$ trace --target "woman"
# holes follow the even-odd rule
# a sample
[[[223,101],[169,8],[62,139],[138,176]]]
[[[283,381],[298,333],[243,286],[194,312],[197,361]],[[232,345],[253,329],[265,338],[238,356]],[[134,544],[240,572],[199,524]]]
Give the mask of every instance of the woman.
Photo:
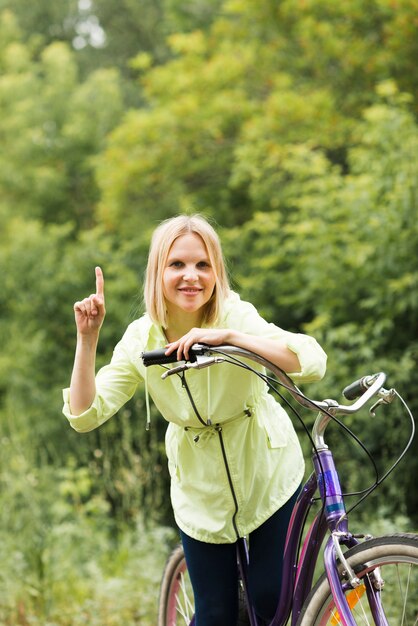
[[[237,569],[234,541],[241,536],[250,536],[250,587],[255,607],[261,619],[269,620],[273,617],[280,593],[281,560],[288,523],[304,472],[302,452],[291,422],[285,411],[269,394],[265,383],[244,369],[228,364],[203,370],[193,370],[162,380],[160,367],[144,368],[141,353],[165,346],[167,355],[176,351],[178,359],[187,358],[192,345],[199,342],[214,345],[230,344],[256,352],[275,364],[299,382],[321,379],[325,371],[326,355],[314,339],[305,335],[288,332],[262,319],[253,306],[241,300],[229,287],[219,239],[211,225],[202,216],[178,216],[161,223],[152,237],[145,282],[146,313],[130,325],[115,349],[111,362],[95,375],[95,357],[100,328],[105,315],[104,280],[100,268],[96,268],[96,293],[74,305],[77,333],[77,346],[70,388],[64,391],[64,413],[77,431],[85,432],[97,427],[112,416],[133,395],[140,380],[145,378],[150,395],[167,422],[166,446],[171,480],[171,497],[176,521],[179,527],[195,596],[196,626],[233,626],[237,619]]]

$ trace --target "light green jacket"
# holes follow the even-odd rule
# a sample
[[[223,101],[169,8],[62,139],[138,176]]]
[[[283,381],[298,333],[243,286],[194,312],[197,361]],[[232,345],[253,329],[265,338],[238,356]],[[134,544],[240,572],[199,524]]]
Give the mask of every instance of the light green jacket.
[[[99,371],[96,378],[97,393],[92,406],[78,417],[71,414],[68,389],[64,390],[64,413],[75,430],[85,433],[99,426],[117,412],[133,395],[141,379],[146,379],[148,390],[157,408],[169,423],[166,435],[166,448],[171,479],[171,498],[177,524],[188,536],[211,543],[229,543],[257,528],[287,501],[300,485],[304,472],[304,460],[294,428],[286,412],[268,392],[266,385],[257,376],[231,364],[219,364],[205,370],[189,370],[185,375],[186,382],[200,416],[207,425],[203,425],[197,417],[180,376],[175,375],[161,380],[162,366],[143,367],[141,352],[163,347],[167,342],[162,331],[145,315],[130,325],[115,349],[111,362]],[[285,340],[288,347],[298,355],[302,372],[290,375],[297,383],[321,379],[325,371],[326,355],[314,339],[305,335],[287,332],[261,318],[253,306],[232,293],[227,301],[219,327],[230,328],[256,335]],[[252,362],[252,367],[262,368]]]

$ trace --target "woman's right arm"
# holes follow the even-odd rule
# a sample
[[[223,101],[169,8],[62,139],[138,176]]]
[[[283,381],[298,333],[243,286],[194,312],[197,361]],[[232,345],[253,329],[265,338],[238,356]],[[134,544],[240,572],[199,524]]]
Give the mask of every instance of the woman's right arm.
[[[96,392],[95,377],[96,353],[100,329],[103,323],[105,315],[104,282],[103,272],[99,266],[95,268],[96,279],[96,293],[74,304],[74,311],[77,330],[77,343],[74,364],[70,386],[70,406],[72,415],[79,415],[90,407],[95,397]]]

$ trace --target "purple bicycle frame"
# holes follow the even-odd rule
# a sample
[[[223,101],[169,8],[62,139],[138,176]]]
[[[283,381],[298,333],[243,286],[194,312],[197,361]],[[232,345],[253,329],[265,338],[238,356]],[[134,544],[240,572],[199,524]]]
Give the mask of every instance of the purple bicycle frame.
[[[283,563],[282,585],[279,603],[273,620],[270,626],[281,626],[286,623],[292,609],[292,626],[297,622],[302,606],[311,588],[316,559],[326,531],[326,521],[323,515],[318,514],[312,523],[302,548],[299,563],[297,563],[298,549],[307,514],[311,506],[313,496],[317,487],[317,480],[315,474],[312,474],[303,487],[299,495],[292,513],[287,534]],[[247,541],[243,538],[238,541],[237,551],[241,577],[247,599],[247,604],[251,626],[259,626],[254,610],[248,599],[247,572],[248,556]]]

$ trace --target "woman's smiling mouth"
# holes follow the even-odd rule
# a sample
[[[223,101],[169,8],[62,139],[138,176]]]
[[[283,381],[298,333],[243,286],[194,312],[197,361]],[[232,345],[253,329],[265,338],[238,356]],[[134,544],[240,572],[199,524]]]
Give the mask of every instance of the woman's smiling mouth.
[[[182,287],[178,289],[180,290],[179,291],[183,293],[193,295],[201,292],[202,290],[201,288],[191,287]]]

